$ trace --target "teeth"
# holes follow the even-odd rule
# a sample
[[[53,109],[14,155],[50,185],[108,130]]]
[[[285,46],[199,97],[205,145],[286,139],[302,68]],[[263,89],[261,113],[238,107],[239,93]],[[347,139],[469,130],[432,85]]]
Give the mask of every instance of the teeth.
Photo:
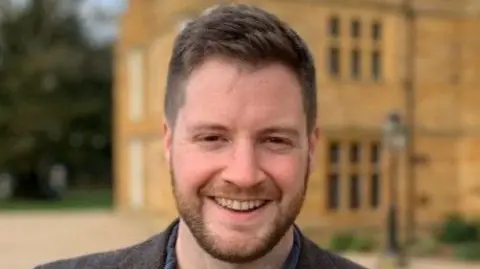
[[[246,201],[234,200],[222,198],[215,198],[214,200],[221,206],[228,209],[239,211],[246,211],[258,208],[262,206],[267,202],[263,200],[252,200]]]

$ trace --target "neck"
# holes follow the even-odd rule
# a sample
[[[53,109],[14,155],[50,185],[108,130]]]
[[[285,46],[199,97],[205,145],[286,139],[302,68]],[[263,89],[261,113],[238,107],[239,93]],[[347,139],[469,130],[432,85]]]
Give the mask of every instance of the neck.
[[[233,264],[221,261],[214,258],[204,251],[198,244],[190,230],[182,220],[180,220],[177,240],[176,245],[176,253],[178,264],[178,269],[258,269],[278,269],[282,268],[290,252],[293,245],[293,238],[294,233],[293,226],[289,229],[285,235],[273,249],[267,254],[261,258],[252,262],[243,264]]]

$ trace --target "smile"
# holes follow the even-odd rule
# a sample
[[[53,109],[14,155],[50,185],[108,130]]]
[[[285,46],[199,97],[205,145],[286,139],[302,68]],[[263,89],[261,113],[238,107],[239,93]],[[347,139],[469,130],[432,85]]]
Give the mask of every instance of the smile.
[[[237,200],[222,198],[216,198],[216,197],[212,199],[217,203],[217,204],[226,209],[239,212],[247,212],[255,210],[260,208],[267,204],[268,201],[264,200]]]

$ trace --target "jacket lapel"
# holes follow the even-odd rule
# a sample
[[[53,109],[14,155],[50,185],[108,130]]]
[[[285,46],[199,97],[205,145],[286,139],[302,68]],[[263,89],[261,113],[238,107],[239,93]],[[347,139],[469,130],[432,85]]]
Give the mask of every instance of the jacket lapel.
[[[164,269],[165,263],[167,246],[169,237],[172,233],[175,226],[179,224],[179,219],[176,219],[161,233],[154,236],[145,242],[132,248],[118,266],[113,266],[110,268],[121,269]],[[358,269],[365,268],[352,263],[335,254],[329,252],[318,247],[317,245],[300,233],[301,247],[299,261],[296,269]]]
[[[145,242],[139,245],[135,246],[123,260],[117,268],[120,269],[163,269],[165,265],[167,243],[169,237],[172,232],[173,228],[178,224],[178,219],[172,223],[161,233],[154,236]]]
[[[301,235],[301,242],[302,240],[299,262],[296,269],[332,269],[336,268],[329,258],[329,256],[315,244],[303,235]]]

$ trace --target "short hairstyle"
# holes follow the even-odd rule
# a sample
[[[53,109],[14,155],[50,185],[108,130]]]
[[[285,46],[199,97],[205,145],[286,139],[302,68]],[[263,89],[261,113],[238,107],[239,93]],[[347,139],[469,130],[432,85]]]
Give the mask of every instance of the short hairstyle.
[[[260,8],[244,4],[223,4],[208,9],[198,17],[190,21],[183,29],[175,39],[172,53],[169,63],[164,104],[166,119],[171,126],[175,125],[178,113],[185,101],[185,83],[194,69],[212,57],[219,56],[255,67],[260,67],[274,63],[282,64],[294,72],[302,88],[301,92],[308,132],[312,131],[316,124],[317,107],[316,78],[316,73],[313,59],[306,43],[294,30],[276,16]]]

